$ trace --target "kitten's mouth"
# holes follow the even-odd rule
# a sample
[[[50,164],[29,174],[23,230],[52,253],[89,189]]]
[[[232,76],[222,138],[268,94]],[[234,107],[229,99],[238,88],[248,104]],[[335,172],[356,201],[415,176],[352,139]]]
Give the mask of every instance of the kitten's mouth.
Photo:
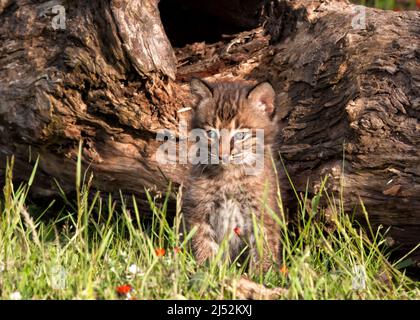
[[[212,158],[214,159],[209,159],[209,162],[204,166],[202,170],[208,170],[212,171],[213,167],[213,173],[220,173],[220,174],[229,172],[233,174],[257,175],[261,173],[264,166],[264,161],[254,157],[247,156],[249,157],[242,158],[232,157],[224,161],[217,157]]]

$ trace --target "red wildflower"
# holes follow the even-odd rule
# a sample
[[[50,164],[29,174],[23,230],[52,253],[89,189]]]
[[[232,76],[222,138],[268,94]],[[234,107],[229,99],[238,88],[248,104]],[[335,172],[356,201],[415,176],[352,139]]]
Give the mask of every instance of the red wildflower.
[[[240,236],[241,232],[241,229],[237,226],[232,230],[234,231],[236,235]]]
[[[123,295],[127,295],[131,290],[132,292],[132,287],[130,285],[126,284],[127,285],[122,285],[117,287],[116,290],[118,294]]]
[[[167,251],[163,248],[157,248],[156,247],[155,252],[158,257],[164,256],[166,252]]]
[[[180,248],[176,246],[176,247],[173,248],[175,254],[179,253],[181,250],[181,248]]]
[[[416,4],[417,8],[420,8],[420,0],[416,0]]]
[[[287,266],[284,264],[282,264],[282,265],[279,271],[281,271],[279,272],[285,275],[287,275],[289,271],[288,270]]]

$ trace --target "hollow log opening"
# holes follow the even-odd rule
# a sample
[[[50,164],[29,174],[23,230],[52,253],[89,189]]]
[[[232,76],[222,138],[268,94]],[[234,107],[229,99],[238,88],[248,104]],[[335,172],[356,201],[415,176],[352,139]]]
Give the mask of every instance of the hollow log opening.
[[[243,0],[225,1],[221,0],[209,1],[179,0],[161,0],[159,3],[159,8],[161,19],[167,35],[173,47],[183,47],[188,44],[199,42],[213,43],[224,39],[223,35],[229,35],[234,34],[257,27],[260,21],[260,17],[265,0]]]

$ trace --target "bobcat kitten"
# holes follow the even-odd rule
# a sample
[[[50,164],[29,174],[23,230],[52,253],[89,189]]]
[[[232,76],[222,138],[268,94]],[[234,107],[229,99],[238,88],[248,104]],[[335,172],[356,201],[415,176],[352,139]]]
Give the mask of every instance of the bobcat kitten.
[[[228,239],[229,256],[231,261],[236,258],[247,244],[251,255],[251,266],[257,265],[266,271],[275,262],[279,262],[280,248],[280,228],[271,215],[279,212],[276,199],[277,179],[272,163],[271,148],[276,132],[276,126],[272,118],[275,107],[275,92],[267,81],[252,87],[245,83],[229,82],[210,84],[195,78],[191,82],[191,90],[198,98],[192,121],[192,129],[202,129],[203,134],[202,138],[208,148],[207,159],[193,166],[184,184],[183,212],[188,229],[198,228],[192,239],[192,248],[198,263],[202,263],[216,254],[223,239]],[[259,228],[265,236],[263,243],[262,256],[257,253],[262,251],[257,249],[253,214]],[[263,139],[262,160],[257,157],[258,142],[262,144],[261,134]],[[262,161],[260,171],[253,172],[252,167],[256,161]],[[256,129],[263,129],[263,133],[258,135]],[[270,214],[268,207],[273,210]]]

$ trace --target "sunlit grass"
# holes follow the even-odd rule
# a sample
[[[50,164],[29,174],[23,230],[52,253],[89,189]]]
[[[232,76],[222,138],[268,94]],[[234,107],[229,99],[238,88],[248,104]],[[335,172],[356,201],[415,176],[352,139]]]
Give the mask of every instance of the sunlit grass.
[[[420,9],[420,1],[418,0],[352,0],[353,3],[388,10],[416,10]]]
[[[27,184],[13,185],[13,159],[7,163],[6,174],[0,208],[0,298],[48,299],[237,299],[233,280],[238,279],[247,272],[244,264],[230,263],[221,252],[212,262],[203,266],[196,265],[188,244],[192,234],[186,234],[183,228],[179,190],[169,187],[167,195],[163,198],[147,193],[152,217],[146,219],[134,196],[122,195],[116,200],[109,196],[91,190],[92,177],[86,175],[82,168],[82,163],[78,161],[75,185],[77,190],[75,199],[69,199],[62,193],[65,205],[61,211],[49,215],[55,217],[48,219],[40,214],[36,215],[28,209],[28,195],[36,177],[36,164]],[[308,194],[301,196],[296,192],[298,208],[296,221],[286,221],[284,214],[273,213],[281,227],[283,264],[272,268],[269,272],[262,274],[257,270],[246,276],[270,288],[283,287],[288,289],[279,299],[420,299],[419,284],[410,279],[387,260],[389,254],[382,232],[368,228],[368,234],[348,215],[343,210],[340,202],[327,193],[324,180],[318,194],[310,198]],[[177,206],[175,217],[167,217],[167,210],[170,198],[176,198]],[[329,218],[325,215],[325,207],[321,206],[322,199],[328,204]]]

